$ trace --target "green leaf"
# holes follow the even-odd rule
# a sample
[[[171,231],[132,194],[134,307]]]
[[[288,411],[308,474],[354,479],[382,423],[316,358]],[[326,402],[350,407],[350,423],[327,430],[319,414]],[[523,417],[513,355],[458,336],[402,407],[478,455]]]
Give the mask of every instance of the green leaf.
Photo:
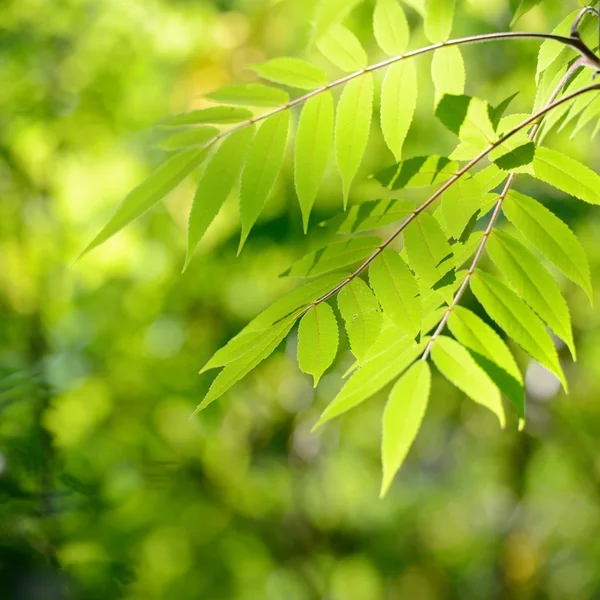
[[[343,21],[346,17],[362,0],[321,0],[318,4],[314,21],[314,27],[315,37],[318,38],[335,26]]]
[[[398,161],[401,159],[403,145],[413,119],[417,104],[418,91],[416,66],[413,61],[394,63],[388,69],[382,83],[380,116],[382,132],[386,143]]]
[[[513,18],[511,22],[512,27],[516,22],[519,19],[528,12],[539,4],[540,4],[541,0],[511,0],[511,5],[513,9]]]
[[[431,289],[453,269],[452,250],[440,226],[432,215],[428,213],[422,213],[407,227],[404,233],[405,248],[410,266],[416,274]]]
[[[536,146],[534,142],[528,142],[502,155],[494,160],[494,164],[504,171],[515,171],[526,165],[530,165],[534,159],[536,150]]]
[[[211,100],[225,104],[244,105],[256,107],[277,107],[289,103],[289,96],[285,91],[272,87],[261,84],[254,83],[252,84],[242,84],[227,86],[206,95]]]
[[[321,87],[327,83],[327,75],[323,70],[301,59],[282,57],[274,59],[262,64],[250,67],[262,78],[273,82],[291,87],[302,89],[311,90]]]
[[[209,126],[204,126],[180,132],[179,132],[161,141],[158,145],[167,150],[177,150],[193,148],[202,148],[206,146],[208,142],[214,139],[220,133],[217,128]]]
[[[365,282],[360,279],[355,278],[338,293],[338,306],[345,323],[346,330],[352,352],[360,363],[363,359],[366,353],[378,337],[382,324],[382,317],[379,304],[372,292]]]
[[[391,199],[379,199],[381,200],[370,201],[360,204],[351,206],[345,213],[342,213],[323,224],[339,234],[352,234],[370,230],[385,226],[406,218],[415,211],[415,203],[411,201]]]
[[[464,177],[457,180],[442,194],[441,207],[448,234],[455,239],[459,239],[473,216],[479,208],[486,192],[477,177]]]
[[[600,176],[586,166],[572,158],[560,152],[547,148],[541,147],[537,149],[533,165],[535,176],[541,180],[568,194],[592,204],[600,204]]]
[[[568,52],[564,45],[553,40],[545,40],[540,46],[538,57],[536,72],[536,82],[539,81],[539,76],[562,54]],[[569,36],[571,27],[580,10],[574,10],[551,32],[555,35]]]
[[[427,0],[424,28],[427,38],[433,43],[445,41],[450,37],[454,16],[455,0]]]
[[[114,235],[127,225],[145,213],[170,192],[199,166],[205,159],[207,155],[207,150],[188,150],[174,155],[169,158],[156,169],[153,173],[131,192],[125,198],[111,219],[83,251],[78,258],[79,259]]]
[[[169,127],[202,124],[232,124],[242,122],[251,119],[253,114],[250,110],[241,107],[221,106],[217,106],[181,114],[164,121],[161,125]]]
[[[347,239],[327,245],[309,253],[294,263],[291,267],[281,274],[281,276],[298,277],[314,277],[365,260],[381,245],[381,240],[374,236],[367,236]]]
[[[337,320],[331,307],[326,303],[321,303],[308,311],[300,322],[298,333],[298,362],[300,368],[303,372],[314,376],[314,386],[316,387],[322,375],[332,364],[337,353],[339,338]]]
[[[509,349],[499,335],[479,317],[467,309],[460,306],[455,306],[449,317],[448,326],[451,332],[457,340],[471,351],[473,357],[477,363],[488,375],[516,408],[521,419],[525,419],[525,413],[523,377]]]
[[[412,366],[400,379],[394,387],[387,402],[383,416],[382,453],[383,478],[381,492],[381,498],[386,495],[396,474],[402,465],[417,435],[422,423],[428,403],[431,385],[431,374],[429,366],[426,362],[419,361]]]
[[[583,111],[579,117],[578,121],[570,137],[572,139],[587,125],[592,121],[596,121],[596,123],[600,123],[600,94],[599,94],[591,100],[591,101]]]
[[[476,272],[471,280],[471,290],[490,316],[516,342],[537,361],[555,374],[561,381],[565,390],[567,390],[567,384],[552,340],[541,320],[533,312],[514,292],[495,277],[481,272]]]
[[[477,403],[487,408],[496,415],[499,420],[501,427],[505,428],[505,415],[499,390],[494,383],[475,361],[471,355],[460,343],[446,336],[440,336],[432,347],[432,358],[439,371],[452,383]]]
[[[326,59],[343,71],[348,72],[353,72],[361,70],[367,66],[368,59],[367,55],[357,37],[348,29],[341,25],[336,25],[317,41],[317,47]]]
[[[421,323],[421,303],[419,295],[419,289],[413,274],[397,252],[386,248],[373,262],[369,269],[369,282],[378,300],[386,314],[396,326],[410,337],[415,338],[420,333]]]
[[[455,174],[459,169],[458,164],[445,157],[437,156],[419,156],[407,159],[376,173],[373,177],[384,186],[393,191],[406,188],[418,188],[442,184]]]
[[[314,429],[318,428],[326,422],[342,414],[355,407],[379,391],[404,372],[424,350],[430,338],[423,338],[419,344],[407,337],[396,337],[392,344],[388,344],[385,350],[375,358],[361,366],[349,379],[335,398],[324,411]]]
[[[518,294],[529,304],[554,332],[558,336],[565,341],[574,359],[576,355],[569,311],[566,302],[553,278],[539,263],[538,259],[524,246],[517,240],[505,232],[494,231],[488,240],[487,247],[490,257],[504,275]]]
[[[589,266],[585,252],[578,239],[568,226],[536,200],[512,190],[508,195],[503,205],[503,212],[508,219],[532,245],[540,251],[548,261],[584,290],[592,302],[593,293]]]
[[[334,113],[335,112],[333,97],[328,91],[308,100],[303,108],[300,118],[296,137],[295,160],[295,185],[298,196],[302,214],[304,232],[306,233],[312,208],[324,175],[333,139]]]
[[[489,106],[489,117],[493,127],[497,129],[500,122],[506,111],[514,99],[520,92],[516,92],[508,97],[504,100],[494,107]]]
[[[337,165],[343,182],[344,209],[346,206],[351,185],[362,160],[367,145],[371,124],[373,101],[373,79],[371,74],[365,74],[360,77],[349,82],[343,91],[338,104],[335,126],[335,144]]]
[[[234,132],[225,138],[206,166],[197,187],[189,218],[187,255],[185,260],[184,271],[191,260],[194,250],[233,188],[238,178],[246,153],[254,132],[253,127],[247,127]]]
[[[241,249],[251,229],[262,210],[266,200],[276,180],[283,163],[290,122],[290,111],[284,111],[270,118],[262,123],[251,145],[242,174],[240,197],[240,210],[242,230],[238,253]]]
[[[196,413],[205,408],[224,393],[270,355],[287,335],[297,319],[297,314],[271,327],[267,335],[261,337],[259,342],[249,349],[239,358],[227,364],[217,376],[213,382],[207,394],[194,413]]]
[[[468,107],[464,120],[461,124],[458,134],[461,144],[450,156],[451,159],[458,160],[469,160],[496,141],[496,134],[490,118],[490,108],[488,103],[478,98],[471,98]],[[444,98],[448,98],[447,94],[440,103],[440,106]]]
[[[435,95],[436,103],[446,94],[457,95],[463,95],[466,81],[466,72],[462,54],[458,46],[448,46],[436,50],[433,57],[431,69],[432,77],[436,93]]]
[[[374,16],[373,25],[375,38],[379,46],[384,52],[390,56],[394,56],[402,54],[406,49],[410,35],[409,25],[403,10],[397,0],[377,0],[374,12]]]
[[[250,331],[259,331],[268,327],[276,323],[299,310],[305,308],[329,292],[349,276],[345,273],[337,273],[324,276],[309,282],[286,295],[278,300],[253,319],[244,329],[241,333],[246,333]]]

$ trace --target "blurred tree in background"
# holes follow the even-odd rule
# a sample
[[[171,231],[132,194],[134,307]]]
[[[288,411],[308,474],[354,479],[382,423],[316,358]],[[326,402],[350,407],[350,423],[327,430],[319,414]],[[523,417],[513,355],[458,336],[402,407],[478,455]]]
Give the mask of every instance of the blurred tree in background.
[[[492,415],[468,401],[445,381],[435,378],[429,414],[411,455],[387,499],[378,501],[380,419],[385,393],[314,434],[309,431],[352,360],[347,352],[315,393],[310,378],[298,371],[293,340],[200,417],[188,418],[211,381],[196,374],[208,356],[290,286],[276,276],[313,244],[319,233],[304,236],[293,188],[292,159],[241,257],[236,259],[239,228],[232,200],[211,227],[188,271],[180,276],[192,183],[184,185],[151,213],[74,266],[73,259],[125,195],[161,158],[155,124],[167,115],[201,106],[200,95],[231,81],[253,80],[244,65],[280,55],[301,55],[308,39],[312,2],[247,0],[5,0],[0,11],[0,552],[0,597],[13,600],[86,599],[376,600],[486,598],[585,600],[600,598],[600,308],[590,308],[582,292],[565,281],[563,288],[572,309],[579,357],[575,365],[561,349],[572,392],[566,397],[553,377],[535,363],[526,364],[529,420],[525,432],[499,431]],[[467,49],[468,91],[496,103],[515,91],[523,113],[531,109],[538,44],[529,40]],[[588,206],[548,195],[543,201],[576,230],[589,255],[596,284],[600,281],[600,213]],[[433,91],[428,87],[430,57],[419,61],[422,96],[406,155],[451,147],[432,115]],[[507,29],[511,14],[506,0],[464,0],[454,34],[462,35]],[[519,21],[519,30],[551,31],[577,3],[549,0]],[[582,135],[556,139],[597,171],[600,166],[597,144]],[[339,182],[332,171],[316,207],[317,221],[330,216],[340,206]],[[363,174],[393,162],[379,133],[372,135]],[[364,2],[351,14],[352,27],[376,54],[370,27],[371,2]],[[425,44],[418,13],[407,7],[416,46]],[[373,198],[371,182],[354,190],[353,202]]]

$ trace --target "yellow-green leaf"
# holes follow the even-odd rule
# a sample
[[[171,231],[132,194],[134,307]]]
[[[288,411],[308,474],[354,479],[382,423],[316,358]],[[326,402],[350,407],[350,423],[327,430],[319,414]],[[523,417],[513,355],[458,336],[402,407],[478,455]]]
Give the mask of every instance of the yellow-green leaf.
[[[342,22],[345,18],[362,0],[318,0],[314,22],[314,29],[315,37],[319,38],[337,24]]]
[[[450,36],[453,24],[455,0],[427,0],[426,4],[425,21],[424,25],[427,38],[434,43],[446,41]]]
[[[216,106],[184,113],[168,119],[159,125],[169,127],[202,124],[230,124],[242,122],[252,118],[252,112],[246,108],[241,107],[223,106]]]
[[[401,54],[405,51],[408,44],[410,33],[408,23],[403,10],[397,0],[377,0],[374,12],[374,18],[373,23],[375,38],[380,48],[388,55],[393,56]]]
[[[385,496],[396,474],[402,465],[410,448],[416,437],[423,421],[428,402],[431,385],[431,374],[429,366],[426,362],[418,361],[401,377],[392,390],[386,405],[383,417],[382,448],[382,456],[383,478],[381,492],[381,497]]]
[[[253,83],[255,84],[240,84],[228,86],[219,89],[206,95],[206,97],[216,102],[220,102],[224,104],[230,104],[257,107],[276,107],[286,104],[289,100],[289,95],[284,91],[277,88],[268,86],[261,84]]]
[[[412,157],[376,173],[373,176],[380,184],[394,191],[406,188],[420,188],[443,184],[460,169],[458,164],[445,157],[432,155]]]
[[[285,57],[273,59],[263,64],[252,66],[251,69],[264,79],[277,83],[291,87],[310,90],[318,88],[327,83],[327,75],[323,70],[301,59]]]
[[[203,126],[188,130],[179,132],[162,140],[158,145],[167,150],[177,150],[195,148],[203,148],[220,133],[217,128],[209,126]]]
[[[341,25],[336,25],[329,30],[325,35],[318,39],[317,46],[320,52],[333,64],[343,71],[348,72],[358,71],[367,66],[368,57],[359,40],[349,29]]]
[[[463,95],[466,81],[466,74],[464,62],[461,52],[458,46],[448,46],[436,50],[433,57],[431,69],[433,82],[435,87],[435,92],[436,104],[444,94]]]
[[[323,225],[340,234],[351,234],[370,230],[385,226],[408,217],[415,209],[415,202],[406,200],[386,199],[380,199],[351,206],[346,212],[342,213],[323,224]]]

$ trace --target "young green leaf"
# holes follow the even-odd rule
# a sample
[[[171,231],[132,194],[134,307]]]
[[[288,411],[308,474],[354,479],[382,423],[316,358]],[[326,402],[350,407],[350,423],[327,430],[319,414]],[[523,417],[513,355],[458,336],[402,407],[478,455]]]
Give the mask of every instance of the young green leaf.
[[[383,81],[381,93],[381,103],[380,116],[382,132],[386,143],[398,161],[401,159],[403,145],[415,113],[418,93],[417,74],[414,62],[407,61],[394,64],[389,67]]]
[[[352,234],[370,230],[385,226],[406,218],[415,211],[415,202],[406,200],[386,199],[380,199],[351,206],[347,211],[322,224],[338,234]]]
[[[251,145],[242,174],[240,197],[241,235],[238,253],[240,251],[251,229],[259,215],[282,167],[290,122],[290,111],[284,111],[263,122],[258,131]]]
[[[348,29],[341,25],[336,25],[329,30],[325,35],[318,39],[317,46],[320,52],[333,64],[343,71],[348,72],[358,71],[367,66],[368,57],[357,37]]]
[[[234,132],[225,138],[206,166],[200,180],[194,197],[189,219],[188,236],[188,247],[184,270],[190,261],[197,245],[232,190],[238,178],[246,153],[254,132],[252,127],[246,127]]]
[[[396,337],[393,343],[387,345],[384,351],[374,358],[358,368],[346,383],[338,394],[323,412],[315,428],[355,407],[379,391],[404,372],[424,350],[429,338],[424,338],[418,343],[407,337]]]
[[[494,164],[502,170],[507,171],[526,172],[530,173],[530,169],[523,169],[521,168],[531,164],[535,158],[536,146],[535,142],[528,142],[520,146],[503,154],[494,160]]]
[[[274,59],[262,64],[249,67],[253,70],[262,78],[272,82],[295,88],[311,90],[321,87],[327,83],[327,75],[323,70],[301,59],[295,58],[282,57]]]
[[[314,277],[364,260],[376,250],[381,243],[379,238],[372,236],[346,239],[328,245],[311,252],[300,259],[284,272],[280,276],[299,277]]]
[[[379,304],[372,292],[365,282],[360,279],[354,279],[338,293],[338,306],[345,323],[346,330],[352,352],[360,363],[363,359],[366,353],[378,337],[382,324],[382,317]]]
[[[431,289],[453,269],[452,250],[440,226],[432,215],[428,213],[423,213],[406,228],[404,235],[405,247],[409,264],[418,277]]]
[[[246,352],[239,358],[227,364],[217,376],[213,382],[207,394],[195,412],[199,412],[226,392],[230,388],[270,355],[287,335],[296,321],[297,315],[295,315],[273,326],[267,335],[260,338],[260,342]]]
[[[332,308],[326,303],[322,303],[310,309],[300,322],[298,333],[298,361],[300,369],[304,372],[313,376],[314,380],[314,386],[316,387],[322,375],[332,364],[337,353],[339,337],[337,321]]]
[[[540,265],[538,260],[529,250],[513,237],[503,231],[494,231],[488,240],[487,247],[491,259],[502,272],[515,290],[546,323],[568,346],[574,359],[576,355],[569,312],[567,304],[556,283],[549,273]]]
[[[252,84],[242,84],[227,86],[206,95],[208,99],[226,104],[239,105],[257,107],[274,107],[285,105],[289,100],[289,96],[285,91],[272,87],[261,84],[254,83]]]
[[[498,105],[494,107],[490,106],[488,111],[490,120],[494,129],[498,129],[500,122],[504,115],[504,114],[512,102],[519,93],[519,92],[512,94],[499,103]]]
[[[335,140],[336,160],[343,184],[344,209],[346,206],[351,185],[362,160],[367,145],[371,124],[373,101],[373,79],[371,74],[366,74],[361,77],[353,80],[348,83],[343,91],[338,104],[335,126]]]
[[[432,77],[435,89],[435,100],[436,104],[444,94],[463,95],[466,81],[466,74],[464,62],[461,51],[458,46],[448,46],[436,50],[433,57],[431,69]]]
[[[590,270],[585,252],[578,239],[568,226],[536,200],[512,190],[508,195],[503,205],[503,212],[507,218],[533,246],[539,250],[547,260],[585,291],[591,302],[593,297]]]
[[[460,343],[446,336],[440,336],[433,345],[432,358],[439,371],[452,383],[477,403],[487,408],[496,415],[502,428],[505,426],[505,415],[500,393],[495,384],[479,366],[470,354]]]
[[[421,324],[421,304],[418,286],[412,273],[406,264],[400,257],[398,253],[390,249],[385,249],[373,262],[369,269],[369,282],[378,300],[386,314],[398,328],[412,338],[417,337],[420,332]]]
[[[426,37],[433,43],[446,41],[450,36],[452,28],[454,16],[455,0],[427,0],[426,5],[425,22],[424,24]]]
[[[327,32],[333,27],[343,21],[346,17],[362,0],[321,0],[317,3],[317,7],[314,22],[314,32],[317,39]]]
[[[405,51],[408,44],[410,34],[409,27],[406,17],[402,8],[397,0],[377,0],[374,12],[373,23],[375,38],[379,46],[384,52],[390,56],[400,55]]]
[[[420,156],[407,159],[374,174],[373,178],[389,189],[394,191],[406,188],[418,188],[441,184],[445,182],[459,170],[459,165],[446,157],[436,156]]]
[[[162,126],[170,127],[203,124],[232,124],[242,122],[251,119],[254,114],[246,108],[227,106],[216,106],[177,115],[159,124]]]
[[[556,43],[554,40],[545,40],[540,46],[538,57],[536,72],[536,82],[539,81],[539,76],[562,54],[568,52],[564,45]],[[574,10],[551,32],[555,35],[569,36],[571,26],[578,14],[579,10]]]
[[[392,390],[383,414],[382,455],[383,477],[381,492],[381,497],[385,496],[396,474],[402,465],[410,448],[416,437],[421,426],[427,406],[431,385],[431,374],[429,366],[426,362],[418,361],[401,377]]]
[[[566,392],[567,384],[553,342],[544,325],[531,309],[514,292],[495,277],[478,271],[471,280],[471,288],[477,299],[482,305],[493,320],[530,355],[558,377]]]
[[[334,115],[335,111],[333,97],[328,91],[308,100],[303,108],[300,118],[296,137],[295,160],[295,185],[302,213],[304,232],[306,233],[312,208],[324,175],[333,139]]]
[[[442,194],[441,207],[448,234],[455,239],[460,239],[464,231],[474,214],[480,207],[486,192],[477,177],[464,177],[459,179],[449,188]]]
[[[204,126],[180,132],[179,132],[161,141],[158,145],[164,149],[169,150],[177,150],[193,148],[203,148],[207,143],[215,138],[220,133],[217,128],[210,126]]]
[[[171,191],[189,175],[202,164],[207,155],[207,150],[188,150],[174,155],[161,164],[152,174],[130,193],[125,198],[111,219],[82,252],[79,257],[80,258],[107,240],[127,225],[145,213]]]
[[[467,309],[460,306],[455,306],[449,317],[448,326],[451,332],[458,341],[472,352],[473,357],[477,363],[515,406],[521,419],[525,419],[524,388],[522,375],[509,349],[499,335],[479,317]]]
[[[461,124],[458,134],[461,143],[457,149],[449,157],[455,160],[470,160],[474,156],[486,148],[496,140],[496,134],[490,118],[490,108],[488,103],[478,98],[471,98],[468,107],[464,120]],[[448,98],[447,94],[444,98]]]
[[[579,117],[578,121],[573,130],[570,137],[572,139],[588,124],[593,121],[600,123],[600,94],[591,100],[591,101],[583,111]]]
[[[535,176],[545,182],[568,194],[592,204],[600,204],[600,176],[586,166],[572,158],[560,152],[543,147],[537,149],[533,165]]]

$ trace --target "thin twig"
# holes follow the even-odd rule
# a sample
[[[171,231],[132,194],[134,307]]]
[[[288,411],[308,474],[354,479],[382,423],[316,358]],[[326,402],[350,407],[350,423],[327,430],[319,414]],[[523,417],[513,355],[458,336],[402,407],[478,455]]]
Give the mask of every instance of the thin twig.
[[[579,37],[567,37],[553,34],[521,32],[499,32],[459,38],[438,43],[401,54],[366,67],[320,87],[288,102],[268,112],[245,121],[220,133],[209,141],[203,148],[209,148],[228,135],[238,130],[262,121],[302,103],[322,93],[344,84],[365,74],[370,73],[407,59],[431,52],[444,47],[487,42],[491,41],[511,39],[533,39],[552,40],[570,47],[575,50],[585,59],[587,64],[593,64],[600,70],[600,61]]]
[[[591,14],[599,18],[600,18],[600,11],[591,6],[584,6],[581,10],[576,18],[572,24],[570,34],[572,38],[580,38],[579,28],[583,20],[587,14]]]
[[[435,331],[432,335],[421,358],[422,362],[427,359],[436,341],[444,330],[451,313],[460,302],[481,259],[490,235],[500,214],[503,203],[513,184],[517,174],[513,171],[509,176],[503,189],[499,196],[492,215],[484,233],[473,260],[469,268],[460,287],[454,296],[452,301],[443,316]],[[580,59],[571,65],[553,92],[546,105],[546,109],[553,104],[562,90],[567,84],[573,75],[582,65],[582,61]],[[530,140],[534,140],[539,130],[541,124],[541,120],[534,124],[529,134]]]
[[[334,296],[339,291],[363,272],[379,255],[386,248],[401,234],[411,222],[472,168],[476,165],[491,152],[517,133],[557,107],[589,91],[600,90],[600,84],[593,84],[580,89],[549,104],[519,124],[488,147],[458,171],[408,217],[359,267],[339,284],[326,294],[307,306],[299,316],[301,317],[312,308]]]

